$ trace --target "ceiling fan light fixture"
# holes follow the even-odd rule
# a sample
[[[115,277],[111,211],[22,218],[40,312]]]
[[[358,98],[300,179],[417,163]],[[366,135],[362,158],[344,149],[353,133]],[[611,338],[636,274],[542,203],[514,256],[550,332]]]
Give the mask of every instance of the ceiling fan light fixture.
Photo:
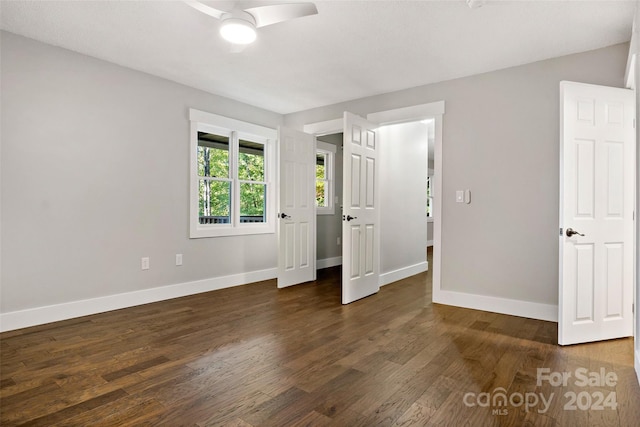
[[[245,19],[234,17],[228,17],[230,18],[224,19],[220,28],[220,33],[223,38],[229,42],[234,44],[245,45],[254,42],[257,36],[255,24]]]

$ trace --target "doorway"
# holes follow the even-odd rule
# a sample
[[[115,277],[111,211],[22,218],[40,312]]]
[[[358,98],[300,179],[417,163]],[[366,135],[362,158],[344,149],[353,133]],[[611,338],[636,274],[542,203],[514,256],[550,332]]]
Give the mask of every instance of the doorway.
[[[429,175],[429,165],[433,166],[433,159],[429,159],[429,149],[433,150],[433,136],[435,124],[432,119],[389,125],[381,127],[383,150],[381,191],[382,209],[382,246],[383,254],[381,262],[382,285],[397,280],[395,275],[385,277],[384,273],[400,270],[409,265],[423,266],[425,250],[429,243],[429,235],[433,236],[433,217],[429,218],[428,213],[432,213],[433,201],[429,204],[429,191],[425,191]],[[319,154],[323,144],[332,144],[336,150],[332,165],[328,164],[323,174],[324,157],[317,162],[320,175],[329,174],[335,189],[333,193],[334,212],[323,212],[319,208],[317,215],[317,268],[321,269],[342,264],[342,216],[343,157],[342,152],[343,136],[341,132],[317,136]],[[385,144],[385,139],[392,141],[389,146]],[[401,238],[411,234],[411,239]],[[323,193],[319,184],[318,194]]]
[[[420,122],[428,122],[432,141],[432,149],[426,169],[431,167],[433,174],[431,179],[432,199],[433,231],[429,240],[433,240],[433,261],[431,265],[427,265],[424,255],[425,242],[421,250],[423,262],[397,270],[384,272],[380,277],[381,285],[387,284],[426,270],[427,266],[432,269],[434,301],[440,293],[441,222],[441,215],[442,161],[441,157],[443,116],[445,112],[445,101],[435,102],[368,114],[367,120],[383,126],[403,123]],[[340,134],[343,130],[343,119],[338,118],[334,119],[304,125],[304,132],[315,135],[319,140],[325,136]],[[343,259],[335,257],[325,258],[326,262],[319,256],[318,268],[341,264]],[[425,184],[423,180],[422,185],[422,193],[425,197],[425,201],[421,209],[424,220],[424,228],[428,227],[425,212],[426,198]],[[341,157],[342,152],[338,152],[337,158]],[[336,211],[340,208],[337,204]],[[333,237],[338,238],[337,233]]]
[[[320,269],[342,265],[342,214],[343,158],[342,152],[343,138],[343,132],[337,132],[324,135],[317,136],[316,187],[316,201],[317,209],[316,213],[317,221],[317,259],[316,268]],[[318,205],[324,205],[330,209],[325,209]]]
[[[429,269],[426,254],[429,224],[427,215],[428,199],[427,189],[428,177],[428,134],[430,123],[424,119],[384,125],[379,128],[381,136],[380,186],[381,226],[381,285],[385,285]]]

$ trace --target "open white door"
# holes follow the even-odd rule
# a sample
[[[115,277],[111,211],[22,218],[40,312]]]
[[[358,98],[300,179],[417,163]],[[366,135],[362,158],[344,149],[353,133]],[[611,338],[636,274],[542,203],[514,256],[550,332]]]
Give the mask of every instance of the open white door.
[[[633,302],[635,171],[635,96],[631,90],[561,81],[560,129],[561,141],[560,186],[560,280],[558,342],[563,345],[632,336],[633,332]]]
[[[309,281],[316,280],[316,224],[315,201],[315,158],[316,141],[314,136],[294,130],[280,127],[278,141],[279,175],[278,173],[279,193],[278,224],[278,268],[277,287],[281,288]]]
[[[379,290],[379,257],[380,251],[379,206],[379,168],[378,158],[379,150],[379,141],[376,126],[353,114],[344,112],[343,180],[343,226],[342,303],[346,304],[375,293]]]

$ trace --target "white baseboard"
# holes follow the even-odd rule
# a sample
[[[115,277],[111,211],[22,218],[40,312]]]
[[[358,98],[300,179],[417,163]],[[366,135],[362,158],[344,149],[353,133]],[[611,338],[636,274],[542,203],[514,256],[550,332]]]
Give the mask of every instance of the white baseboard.
[[[318,269],[322,269],[340,265],[342,265],[342,256],[338,256],[338,257],[319,259],[316,262],[316,268]]]
[[[541,320],[558,322],[558,306],[503,298],[443,290],[433,293],[433,302],[448,305],[473,309]]]
[[[427,247],[435,246],[434,245],[434,240],[428,240],[427,243]]]
[[[428,270],[428,263],[429,262],[426,261],[399,269],[384,273],[380,274],[379,282],[380,286],[384,286],[391,283],[395,282],[414,275]]]
[[[38,325],[89,315],[175,298],[271,279],[278,277],[276,268],[207,279],[119,294],[102,297],[28,309],[0,314],[0,332],[8,331]]]

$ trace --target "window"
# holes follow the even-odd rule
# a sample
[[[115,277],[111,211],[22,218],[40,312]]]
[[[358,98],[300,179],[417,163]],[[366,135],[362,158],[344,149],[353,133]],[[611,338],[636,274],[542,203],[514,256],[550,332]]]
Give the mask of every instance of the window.
[[[316,200],[317,214],[334,214],[334,170],[336,146],[322,141],[317,141],[316,158]]]
[[[275,214],[271,187],[273,180],[273,143],[277,135],[274,130],[244,122],[191,109],[190,113],[191,125],[191,184],[190,237],[195,238],[234,235],[273,233],[275,229]]]
[[[317,152],[316,157],[316,207],[326,207],[329,201],[327,197],[327,190],[329,181],[327,175],[328,154],[325,152]]]
[[[257,142],[246,140],[240,140],[239,145],[238,168],[238,175],[240,186],[240,223],[262,223],[266,222],[266,199],[267,183],[265,177],[265,149],[264,144]]]
[[[198,215],[200,224],[229,224],[231,219],[230,213],[231,203],[231,187],[232,181],[229,175],[229,149],[230,137],[203,132],[198,132],[197,160],[198,166]]]

